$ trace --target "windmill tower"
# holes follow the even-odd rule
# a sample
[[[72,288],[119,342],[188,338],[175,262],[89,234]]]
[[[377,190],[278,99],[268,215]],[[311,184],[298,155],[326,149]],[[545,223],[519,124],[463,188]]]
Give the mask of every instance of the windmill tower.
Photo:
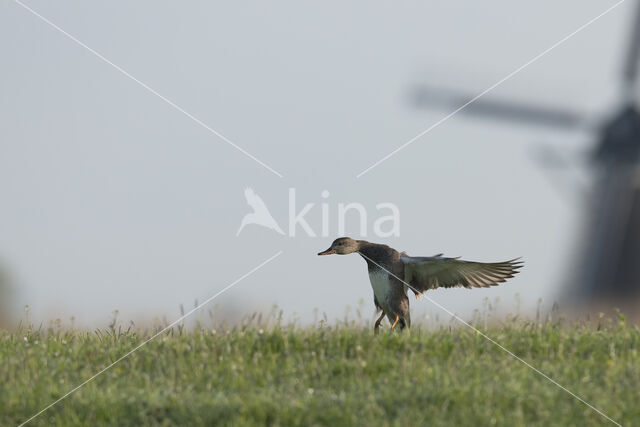
[[[637,98],[639,90],[638,73],[640,54],[640,2],[638,2],[630,36],[630,41],[622,78],[622,98],[618,108],[603,125],[595,129],[596,144],[590,163],[595,180],[584,209],[584,222],[578,248],[574,256],[574,268],[568,274],[568,281],[560,301],[563,307],[580,311],[586,309],[619,307],[626,311],[637,309],[640,317],[640,229],[640,111]],[[523,123],[531,125],[570,129],[583,128],[589,121],[579,113],[558,109],[541,108],[533,105],[493,99],[487,96],[479,99],[467,106],[462,113],[488,119]],[[437,107],[456,108],[474,98],[460,91],[420,86],[412,90],[412,104],[418,108],[432,108]]]
[[[637,7],[626,63],[624,69],[622,89],[622,107],[599,131],[599,142],[593,157],[595,182],[587,209],[588,217],[581,251],[578,255],[578,268],[566,295],[567,302],[577,296],[577,303],[596,308],[615,306],[628,309],[634,309],[632,302],[640,300],[640,117],[638,107],[638,72],[640,56],[640,2]]]

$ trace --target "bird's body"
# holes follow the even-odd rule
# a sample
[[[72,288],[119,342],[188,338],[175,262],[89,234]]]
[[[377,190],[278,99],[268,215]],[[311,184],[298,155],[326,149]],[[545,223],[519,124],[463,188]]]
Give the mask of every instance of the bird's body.
[[[513,276],[522,265],[517,259],[495,263],[481,263],[443,257],[441,253],[432,257],[412,257],[403,252],[401,253],[386,245],[345,238],[335,239],[330,248],[317,255],[359,253],[366,261],[370,280],[374,295],[374,304],[382,313],[376,322],[375,329],[377,330],[382,319],[386,315],[393,326],[399,325],[401,329],[410,326],[409,298],[406,293],[410,288],[418,299],[425,290],[440,288],[463,287],[467,288],[495,286]]]
[[[375,267],[369,270],[369,277],[370,281],[374,294],[374,304],[379,308],[383,310],[387,308],[386,297],[391,290],[391,283],[390,278],[388,273],[380,268]]]
[[[377,309],[382,311],[382,317],[386,314],[390,322],[394,323],[397,318],[401,327],[410,326],[409,302],[407,295],[407,285],[402,282],[403,273],[401,267],[400,253],[386,245],[371,243],[360,240],[358,252],[367,263],[370,282],[374,293],[374,303]]]

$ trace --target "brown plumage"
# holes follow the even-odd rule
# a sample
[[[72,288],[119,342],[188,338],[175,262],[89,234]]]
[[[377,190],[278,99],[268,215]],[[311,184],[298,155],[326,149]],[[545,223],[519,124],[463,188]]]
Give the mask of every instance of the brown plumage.
[[[317,255],[360,253],[367,263],[370,280],[374,293],[374,303],[377,309],[383,311],[374,328],[376,332],[385,313],[394,328],[398,323],[401,329],[410,326],[410,316],[407,289],[411,289],[418,299],[427,290],[443,287],[447,288],[458,287],[471,288],[476,287],[483,288],[495,286],[514,276],[524,264],[518,259],[493,263],[483,263],[444,257],[440,254],[430,257],[411,257],[405,252],[400,253],[389,246],[345,237],[334,240],[330,248]]]

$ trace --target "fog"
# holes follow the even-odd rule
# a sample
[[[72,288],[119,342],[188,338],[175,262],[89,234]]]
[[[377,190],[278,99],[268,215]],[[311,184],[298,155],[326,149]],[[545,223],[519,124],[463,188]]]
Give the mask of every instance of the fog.
[[[29,1],[24,3],[77,41],[73,40],[15,2],[0,3],[0,204],[0,259],[13,289],[10,309],[15,320],[22,317],[26,304],[34,321],[75,318],[78,325],[104,326],[118,309],[120,318],[139,322],[179,316],[179,307],[204,301],[281,250],[282,254],[210,302],[232,318],[279,306],[286,314],[311,323],[315,309],[333,319],[362,304],[364,314],[373,316],[372,293],[364,263],[358,256],[316,257],[338,234],[338,204],[359,203],[368,211],[367,235],[362,237],[357,215],[348,214],[345,234],[387,244],[412,255],[444,254],[479,261],[500,261],[522,256],[526,264],[521,274],[498,288],[437,290],[430,297],[466,318],[488,298],[506,312],[533,310],[541,300],[549,308],[565,283],[583,218],[583,198],[568,185],[578,178],[588,184],[591,175],[583,159],[593,145],[593,134],[513,124],[456,114],[367,172],[359,174],[446,116],[451,111],[415,107],[410,100],[415,85],[460,89],[473,95],[485,90],[614,4],[596,1],[518,3],[461,1],[395,4],[378,2],[304,4],[299,2],[244,3],[143,1],[98,3]],[[576,110],[597,118],[619,100],[621,66],[633,4],[629,1],[607,14],[484,96]],[[236,235],[244,215],[252,211],[244,198],[247,186],[260,196],[285,234],[252,224]],[[376,237],[373,231],[379,203],[394,203],[400,213],[398,236]],[[554,174],[541,168],[531,153],[546,143],[570,159],[569,169]],[[289,189],[295,189],[297,210],[313,202],[305,219],[317,234],[313,238],[298,226],[294,237],[289,232]],[[414,320],[446,315],[427,301],[411,300]],[[322,235],[323,203],[327,208],[328,234]]]

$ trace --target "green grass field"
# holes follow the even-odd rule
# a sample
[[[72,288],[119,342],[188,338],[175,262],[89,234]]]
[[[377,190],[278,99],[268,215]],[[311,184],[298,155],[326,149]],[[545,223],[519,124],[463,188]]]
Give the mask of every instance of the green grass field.
[[[443,328],[433,331],[416,327],[408,333],[383,332],[375,337],[370,327],[354,322],[333,326],[299,327],[271,323],[226,329],[199,328],[189,332],[176,328],[153,341],[32,421],[30,425],[442,425],[614,425],[468,328]],[[480,328],[488,335],[623,425],[640,425],[640,329],[616,320],[597,327],[553,322],[539,324],[511,320],[499,326]],[[23,329],[0,333],[0,425],[17,425],[143,341],[150,332],[120,330],[114,327],[100,332]]]

